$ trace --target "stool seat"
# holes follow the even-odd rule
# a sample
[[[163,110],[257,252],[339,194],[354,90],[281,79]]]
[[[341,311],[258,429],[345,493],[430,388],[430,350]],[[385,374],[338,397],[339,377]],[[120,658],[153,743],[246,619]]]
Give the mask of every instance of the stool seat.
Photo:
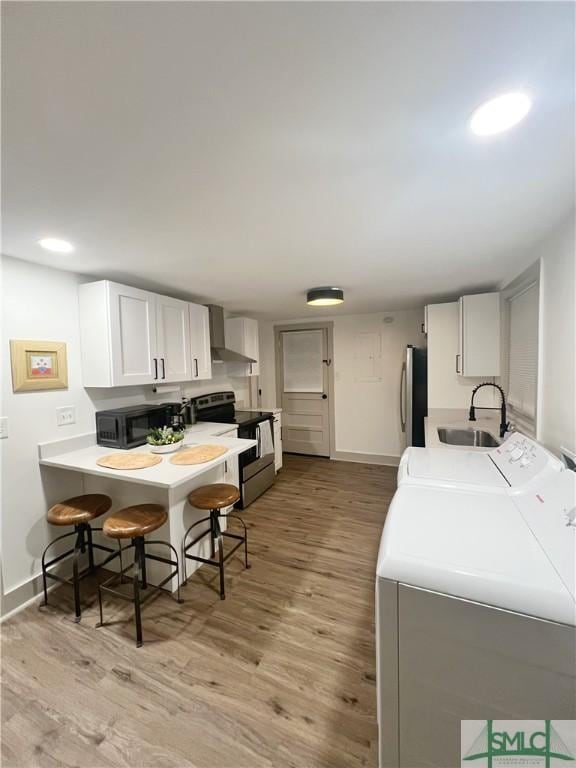
[[[168,515],[164,506],[157,504],[137,504],[120,510],[109,516],[104,522],[103,531],[109,537],[118,539],[142,537],[160,527],[166,522]]]
[[[190,493],[188,497],[188,502],[193,506],[199,509],[212,510],[218,510],[222,508],[230,506],[240,499],[240,492],[238,488],[232,484],[216,483],[208,485],[201,486]]]
[[[67,526],[90,522],[92,520],[104,514],[110,509],[112,502],[109,496],[102,494],[86,494],[71,498],[56,504],[49,509],[47,513],[47,518],[48,522],[54,525]]]

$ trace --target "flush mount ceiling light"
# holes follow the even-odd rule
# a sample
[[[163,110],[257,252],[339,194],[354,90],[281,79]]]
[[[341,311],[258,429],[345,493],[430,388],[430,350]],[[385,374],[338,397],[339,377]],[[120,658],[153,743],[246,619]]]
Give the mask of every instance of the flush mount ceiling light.
[[[319,287],[311,289],[307,292],[307,304],[314,306],[330,306],[340,304],[344,301],[343,289],[333,287]]]
[[[532,101],[525,93],[514,92],[501,95],[482,104],[472,115],[470,122],[470,128],[475,135],[482,136],[490,136],[508,130],[525,118],[532,106]]]
[[[74,251],[74,246],[70,242],[56,238],[43,238],[38,241],[39,245],[46,250],[58,253],[70,253]]]

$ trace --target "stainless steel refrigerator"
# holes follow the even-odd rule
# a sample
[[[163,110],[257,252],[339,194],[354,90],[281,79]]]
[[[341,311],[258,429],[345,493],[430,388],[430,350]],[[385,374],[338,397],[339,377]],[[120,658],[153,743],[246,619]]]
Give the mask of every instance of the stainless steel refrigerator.
[[[400,417],[402,432],[406,433],[406,446],[425,446],[424,418],[427,414],[427,349],[408,345],[405,350],[401,373],[400,394]]]

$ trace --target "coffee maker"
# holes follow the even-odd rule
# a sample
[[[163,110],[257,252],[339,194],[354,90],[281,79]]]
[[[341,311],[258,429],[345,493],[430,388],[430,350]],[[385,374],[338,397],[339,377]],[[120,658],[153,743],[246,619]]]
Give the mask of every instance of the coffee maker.
[[[168,425],[174,429],[182,430],[187,426],[194,424],[196,421],[196,412],[194,407],[189,398],[182,398],[181,402],[171,402],[162,404],[166,410],[168,421]]]

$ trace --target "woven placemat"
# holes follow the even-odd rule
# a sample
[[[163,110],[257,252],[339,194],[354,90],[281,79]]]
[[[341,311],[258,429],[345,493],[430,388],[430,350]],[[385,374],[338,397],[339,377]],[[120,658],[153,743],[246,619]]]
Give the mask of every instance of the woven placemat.
[[[183,449],[171,457],[170,462],[176,465],[192,465],[205,463],[213,460],[223,455],[229,451],[225,446],[210,444],[204,444],[190,447]]]
[[[109,454],[98,459],[96,463],[100,466],[113,469],[129,470],[140,469],[154,466],[162,462],[162,457],[149,453],[134,453],[130,454]]]

